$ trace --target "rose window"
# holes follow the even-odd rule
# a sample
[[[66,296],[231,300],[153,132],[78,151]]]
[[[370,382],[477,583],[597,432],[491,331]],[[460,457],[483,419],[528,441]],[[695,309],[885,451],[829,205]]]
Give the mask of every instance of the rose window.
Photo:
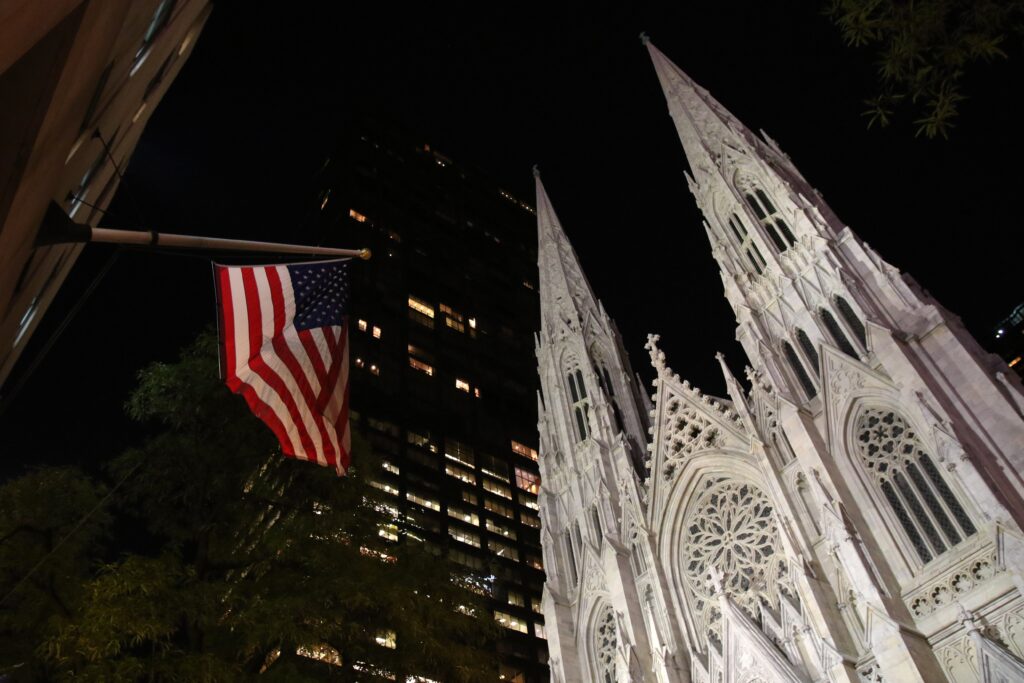
[[[755,619],[759,618],[758,602],[763,599],[770,604],[776,604],[776,579],[779,575],[778,534],[771,504],[763,492],[751,484],[722,478],[708,480],[688,516],[685,527],[684,571],[694,595],[695,607],[707,629],[714,630],[712,588],[709,582],[709,574],[713,567],[722,576],[723,590]]]

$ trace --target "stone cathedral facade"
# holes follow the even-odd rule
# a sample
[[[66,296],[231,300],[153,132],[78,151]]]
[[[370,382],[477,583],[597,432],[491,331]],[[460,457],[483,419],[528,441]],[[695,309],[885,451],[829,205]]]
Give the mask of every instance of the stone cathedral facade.
[[[542,538],[547,576],[543,601],[553,681],[739,683],[843,681],[862,683],[1024,681],[1024,391],[1000,359],[983,351],[960,322],[907,275],[885,261],[843,224],[773,141],[756,136],[652,45],[647,44],[690,167],[689,187],[705,217],[705,228],[749,363],[745,390],[719,355],[729,397],[708,396],[673,372],[653,335],[647,344],[656,374],[652,396],[631,369],[614,325],[591,290],[538,176],[536,180],[542,322],[536,345],[542,391],[539,408]]]

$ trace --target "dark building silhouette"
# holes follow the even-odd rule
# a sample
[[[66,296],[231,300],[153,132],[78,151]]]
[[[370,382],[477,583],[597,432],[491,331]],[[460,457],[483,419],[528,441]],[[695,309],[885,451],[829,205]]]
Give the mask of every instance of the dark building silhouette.
[[[539,530],[536,412],[537,381],[533,335],[539,324],[534,207],[428,146],[364,125],[343,140],[320,174],[312,239],[324,245],[371,247],[374,257],[353,267],[353,302],[350,323],[353,423],[387,459],[377,477],[380,488],[393,495],[398,514],[394,525],[380,534],[397,542],[422,541],[478,573],[488,588],[494,619],[504,627],[495,674],[498,681],[548,681],[540,599],[544,578]]]

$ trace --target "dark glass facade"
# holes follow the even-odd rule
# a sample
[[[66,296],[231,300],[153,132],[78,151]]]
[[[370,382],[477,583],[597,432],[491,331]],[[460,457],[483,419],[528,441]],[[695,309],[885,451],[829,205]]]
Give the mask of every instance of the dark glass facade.
[[[353,423],[386,458],[379,486],[392,495],[401,514],[395,527],[381,534],[427,543],[479,574],[489,588],[492,613],[503,627],[494,680],[530,682],[549,680],[540,602],[543,574],[537,499],[539,478],[536,460],[537,380],[533,333],[539,326],[536,259],[536,226],[533,208],[500,187],[423,144],[364,125],[343,140],[320,174],[314,206],[318,215],[311,238],[325,245],[372,248],[373,259],[353,264],[353,292],[350,325]]]

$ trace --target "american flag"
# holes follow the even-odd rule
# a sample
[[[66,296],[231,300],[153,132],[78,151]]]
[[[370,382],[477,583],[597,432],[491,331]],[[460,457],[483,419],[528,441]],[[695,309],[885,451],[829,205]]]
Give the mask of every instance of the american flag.
[[[340,477],[349,466],[351,442],[349,415],[347,299],[347,260],[265,266],[215,266],[221,327],[222,369],[228,388],[244,396],[252,412],[274,431],[286,456],[335,467]]]

